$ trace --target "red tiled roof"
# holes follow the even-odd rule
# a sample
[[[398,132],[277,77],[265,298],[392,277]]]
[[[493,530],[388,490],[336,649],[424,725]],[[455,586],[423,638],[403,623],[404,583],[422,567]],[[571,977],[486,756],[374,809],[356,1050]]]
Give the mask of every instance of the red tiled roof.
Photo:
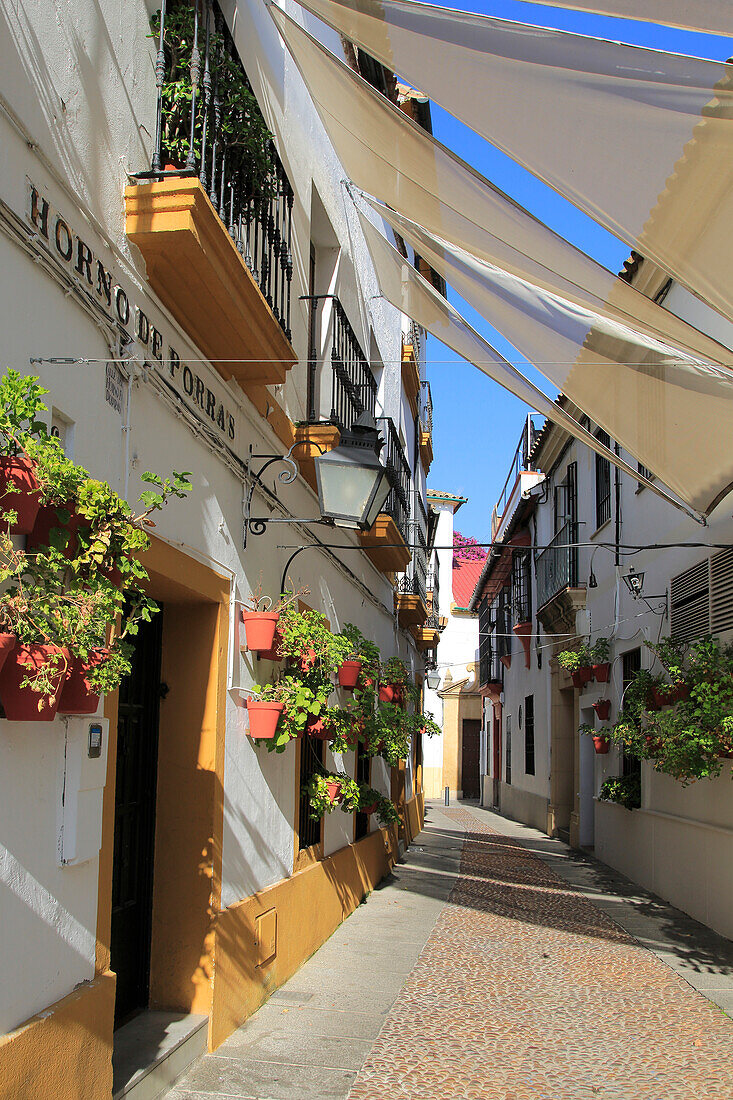
[[[454,562],[452,572],[452,588],[455,605],[460,608],[467,608],[469,604],[477,582],[485,563],[485,559],[478,560],[467,560]]]

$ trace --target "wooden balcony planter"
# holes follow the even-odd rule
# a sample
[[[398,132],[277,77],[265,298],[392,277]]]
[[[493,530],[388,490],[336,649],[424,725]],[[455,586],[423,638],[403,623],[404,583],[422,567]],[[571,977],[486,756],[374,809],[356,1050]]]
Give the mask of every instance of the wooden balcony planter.
[[[294,431],[295,439],[299,444],[293,453],[302,475],[313,490],[317,492],[317,485],[315,469],[315,460],[319,455],[337,447],[340,441],[340,431],[335,425],[323,423],[303,423],[296,425]]]
[[[403,386],[414,418],[418,415],[420,389],[420,371],[413,344],[402,343],[402,361],[401,365]]]
[[[419,434],[419,444],[421,460],[426,473],[429,471],[434,456],[432,442],[432,436],[431,432],[421,428]]]
[[[367,555],[380,572],[385,574],[404,572],[411,559],[411,554],[394,520],[385,513],[381,513],[369,531],[359,533],[359,540]]]
[[[280,384],[298,357],[197,178],[173,177],[129,186],[125,190],[126,234],[144,256],[150,285],[183,328],[225,379],[233,378],[242,386]]]
[[[428,611],[421,597],[415,594],[395,592],[395,605],[400,626],[405,628],[422,625],[427,619]]]

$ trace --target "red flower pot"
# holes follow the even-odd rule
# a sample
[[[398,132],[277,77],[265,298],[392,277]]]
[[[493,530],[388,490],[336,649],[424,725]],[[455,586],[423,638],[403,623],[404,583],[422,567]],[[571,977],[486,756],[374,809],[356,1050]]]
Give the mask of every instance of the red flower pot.
[[[373,677],[369,676],[365,676],[362,680],[362,687],[372,689],[375,687],[375,681]]]
[[[602,699],[592,704],[595,711],[600,721],[605,721],[609,718],[611,702],[609,699]]]
[[[359,812],[366,815],[372,815],[377,809],[377,803],[373,803],[366,807],[360,808]]]
[[[50,721],[55,717],[60,699],[60,690],[68,669],[69,651],[52,645],[16,643],[0,670],[0,697],[7,719],[14,721]],[[54,676],[55,695],[45,695],[34,691],[29,687],[21,687],[22,680],[48,664],[51,657],[59,653],[63,654],[67,663]]]
[[[593,735],[593,741],[596,754],[603,755],[608,754],[610,747],[610,740],[605,736],[599,736]]]
[[[581,667],[571,672],[571,678],[574,686],[579,690],[589,683],[593,675],[592,667],[588,666]]]
[[[15,635],[11,634],[0,634],[0,670],[15,646],[16,640]]]
[[[395,685],[387,682],[380,684],[378,697],[380,702],[393,703],[395,696]]]
[[[279,649],[282,642],[282,635],[276,626],[273,642],[271,648],[259,651],[259,658],[276,662],[282,660]]]
[[[89,673],[109,656],[109,650],[102,648],[90,654],[87,662],[83,662],[78,658],[72,658],[70,663],[68,676],[63,686],[58,706],[59,713],[84,715],[95,713],[99,704],[100,694],[93,691],[89,683]]]
[[[242,619],[244,624],[246,641],[248,650],[258,652],[270,650],[273,645],[275,631],[279,617],[278,613],[266,612],[254,612],[242,611]]]
[[[305,728],[306,735],[318,740],[332,740],[333,734],[322,717],[311,715],[307,720]]]
[[[332,805],[341,802],[343,796],[341,790],[341,784],[336,781],[327,781],[327,793]]]
[[[690,688],[684,683],[679,683],[674,686],[671,695],[671,702],[684,701],[690,697]]]
[[[608,683],[610,672],[610,663],[601,663],[599,664],[594,664],[592,668],[593,675],[597,683]]]
[[[338,670],[337,676],[339,685],[349,690],[353,690],[357,685],[362,666],[362,662],[357,660],[347,660],[342,663]]]
[[[270,739],[274,738],[280,716],[283,710],[283,702],[268,702],[249,699],[247,703],[250,725],[249,736],[254,739]]]
[[[76,535],[81,526],[88,526],[87,521],[75,512],[72,505],[68,503],[61,505],[41,505],[34,526],[27,539],[27,549],[32,550],[37,548],[50,546],[50,534],[52,529],[59,528],[67,532],[67,542],[65,548],[61,551],[69,560],[75,556],[78,546]],[[57,508],[68,511],[70,515],[68,522],[64,523],[59,519]]]
[[[12,528],[14,532],[28,534],[33,528],[40,506],[39,485],[34,473],[34,465],[26,456],[0,456],[0,510],[17,512],[17,521]]]

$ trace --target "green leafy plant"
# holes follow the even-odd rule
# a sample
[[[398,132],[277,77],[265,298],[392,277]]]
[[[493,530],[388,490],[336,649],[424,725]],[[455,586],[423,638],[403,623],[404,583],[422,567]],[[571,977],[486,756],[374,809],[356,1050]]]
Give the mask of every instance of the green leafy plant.
[[[613,802],[621,805],[629,811],[641,807],[641,798],[640,775],[633,775],[609,777],[605,780],[600,789],[599,796],[601,800]]]
[[[654,653],[662,666],[670,676],[671,683],[675,684],[683,681],[685,676],[684,665],[684,659],[687,648],[686,642],[667,637],[661,639],[656,643],[645,641],[645,645]]]
[[[599,637],[588,650],[588,654],[591,664],[602,664],[609,661],[610,653],[610,640],[605,637]]]
[[[581,724],[578,731],[580,735],[596,736],[597,732],[594,726],[586,723]]]
[[[582,643],[574,648],[562,651],[557,654],[557,659],[559,666],[569,672],[573,672],[581,668],[586,668],[593,664],[592,651],[585,643]]]
[[[403,661],[397,657],[390,657],[383,665],[381,669],[381,678],[384,682],[396,685],[407,685],[409,682],[409,677],[407,669]]]
[[[237,56],[230,52],[221,25],[212,20],[209,27],[210,69],[220,107],[217,142],[226,155],[229,178],[240,175],[249,183],[248,193],[255,196],[269,196],[274,192],[272,135],[265,124],[261,111]],[[166,13],[164,39],[166,70],[162,90],[163,112],[162,152],[178,167],[183,167],[188,157],[190,144],[192,91],[190,65],[194,28],[194,6],[182,0],[169,4]],[[193,149],[196,162],[200,162],[204,116],[206,109],[205,99],[199,87]],[[160,31],[160,11],[151,18],[152,37],[158,40]],[[208,118],[210,140],[213,120]]]
[[[340,636],[343,640],[343,651],[347,655],[342,659],[359,659],[362,663],[362,676],[375,680],[378,678],[381,658],[380,650],[376,644],[365,637],[361,631],[353,624],[346,622]]]
[[[315,774],[303,789],[303,793],[307,795],[311,809],[310,815],[313,820],[320,820],[326,813],[330,813],[338,806],[344,813],[353,813],[358,806],[360,794],[358,785],[354,780],[342,773],[335,774]],[[337,802],[333,801],[329,789],[329,784],[336,784],[339,788],[339,798]]]
[[[367,784],[360,784],[358,790],[356,809],[361,812],[368,811],[375,812],[381,825],[385,827],[399,820],[398,812],[391,800]]]

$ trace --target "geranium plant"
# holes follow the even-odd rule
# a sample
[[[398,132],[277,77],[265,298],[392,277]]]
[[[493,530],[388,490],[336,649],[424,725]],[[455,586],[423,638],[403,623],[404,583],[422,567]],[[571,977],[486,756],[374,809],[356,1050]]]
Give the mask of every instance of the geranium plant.
[[[343,773],[335,774],[317,774],[312,776],[303,793],[308,795],[311,810],[310,816],[313,820],[320,820],[326,813],[330,813],[338,806],[344,813],[352,813],[358,806],[360,794],[359,787],[355,781]]]
[[[607,778],[600,787],[599,797],[602,800],[616,803],[631,811],[641,806],[641,787],[639,773],[625,776],[616,776]]]

